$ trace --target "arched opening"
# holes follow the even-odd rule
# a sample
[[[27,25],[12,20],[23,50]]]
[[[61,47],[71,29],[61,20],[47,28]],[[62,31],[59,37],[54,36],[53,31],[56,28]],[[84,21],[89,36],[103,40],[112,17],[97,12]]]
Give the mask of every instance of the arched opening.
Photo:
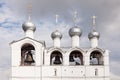
[[[28,43],[27,43],[23,45],[21,49],[21,66],[34,66],[35,64],[35,59],[34,61],[35,55],[35,50],[34,46]]]
[[[51,54],[50,59],[50,64],[53,65],[61,65],[63,61],[63,57],[61,52],[57,51],[53,51]]]
[[[83,56],[81,52],[79,51],[72,51],[69,56],[69,64],[72,65],[83,65]]]
[[[103,56],[101,52],[97,51],[93,51],[90,55],[90,65],[103,65]]]

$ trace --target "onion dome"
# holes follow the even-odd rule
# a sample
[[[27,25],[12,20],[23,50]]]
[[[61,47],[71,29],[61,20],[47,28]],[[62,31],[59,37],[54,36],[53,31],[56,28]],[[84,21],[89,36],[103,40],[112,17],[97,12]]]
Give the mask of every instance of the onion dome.
[[[82,32],[80,28],[76,26],[71,28],[70,27],[69,34],[71,37],[76,35],[80,37],[82,34]]]
[[[31,30],[35,32],[36,28],[35,24],[29,20],[25,22],[22,24],[23,31],[24,29],[25,33],[27,30]]]
[[[88,38],[91,39],[94,37],[96,37],[98,40],[100,36],[100,33],[95,31],[93,31],[88,34]]]
[[[53,32],[52,33],[51,35],[52,39],[56,38],[60,38],[61,39],[62,38],[62,34],[57,30]]]

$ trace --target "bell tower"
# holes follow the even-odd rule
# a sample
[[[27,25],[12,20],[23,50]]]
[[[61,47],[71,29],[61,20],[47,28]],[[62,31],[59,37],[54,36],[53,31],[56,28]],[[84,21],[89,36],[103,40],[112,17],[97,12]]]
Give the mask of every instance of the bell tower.
[[[109,51],[105,49],[99,47],[98,44],[99,39],[100,35],[96,30],[95,27],[96,21],[95,23],[96,16],[93,16],[93,20],[92,18],[93,24],[93,29],[88,35],[88,37],[90,41],[91,46],[86,48],[81,46],[80,45],[80,39],[82,34],[82,30],[80,28],[77,24],[77,12],[75,12],[74,19],[74,26],[69,29],[68,31],[71,38],[71,47],[69,47],[63,44],[64,46],[65,47],[61,46],[61,41],[64,37],[62,39],[63,33],[62,35],[58,28],[56,30],[52,32],[51,37],[53,41],[53,45],[50,47],[46,47],[45,42],[43,41],[39,41],[34,38],[34,33],[36,29],[36,27],[34,23],[32,22],[30,14],[28,17],[28,20],[23,23],[22,25],[23,31],[24,29],[25,34],[24,38],[14,41],[10,43],[12,53],[11,56],[12,57],[11,60],[12,63],[11,68],[12,68],[11,72],[11,76],[10,80],[110,80],[109,69]],[[58,26],[58,15],[56,15],[56,29]]]
[[[11,59],[12,63],[11,67],[12,65],[12,69],[11,80],[40,80],[41,74],[39,71],[41,71],[41,66],[43,63],[43,51],[45,47],[45,45],[44,41],[39,41],[35,40],[33,36],[34,36],[34,31],[35,33],[36,28],[34,24],[31,20],[31,16],[29,14],[29,19],[25,22],[23,23],[22,27],[25,33],[25,37],[19,40],[14,41],[10,43],[11,48],[12,52]]]

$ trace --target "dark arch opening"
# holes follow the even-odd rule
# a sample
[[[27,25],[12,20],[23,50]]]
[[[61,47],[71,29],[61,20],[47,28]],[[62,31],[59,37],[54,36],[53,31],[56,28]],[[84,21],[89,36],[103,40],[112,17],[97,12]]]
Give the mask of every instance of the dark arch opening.
[[[103,56],[101,52],[97,51],[93,51],[90,55],[90,65],[103,65]]]
[[[63,57],[61,52],[57,51],[53,51],[51,54],[50,59],[50,65],[61,65],[63,61]]]
[[[81,52],[76,50],[74,51],[72,51],[69,56],[69,64],[72,65],[83,65],[83,56]]]
[[[21,66],[34,66],[35,64],[35,60],[34,59],[35,55],[34,57],[35,51],[35,50],[34,46],[28,43],[24,44],[21,48]]]

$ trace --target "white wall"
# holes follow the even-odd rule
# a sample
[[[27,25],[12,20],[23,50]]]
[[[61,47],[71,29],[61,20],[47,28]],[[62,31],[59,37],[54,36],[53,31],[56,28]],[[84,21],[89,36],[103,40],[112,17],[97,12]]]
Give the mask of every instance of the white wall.
[[[15,43],[14,42],[11,46],[12,50],[12,80],[86,80],[109,80],[109,52],[107,51],[104,52],[104,51],[98,48],[96,49],[92,48],[88,50],[84,50],[77,48],[71,48],[67,50],[69,51],[63,51],[60,49],[55,48],[51,48],[51,50],[47,50],[46,48],[42,46],[42,44],[32,40],[28,38],[27,38]],[[35,62],[36,60],[36,65],[34,66],[20,66],[21,56],[21,47],[24,43],[28,43],[32,44],[35,48],[36,51],[35,56],[36,54]],[[104,60],[107,60],[103,63],[106,65],[95,65],[93,66],[89,65],[90,54],[93,50],[97,50],[102,51],[103,57],[104,55]],[[84,64],[85,65],[71,66],[69,64],[69,55],[73,50],[77,50],[79,51],[83,54]],[[57,65],[51,66],[50,63],[50,56],[52,51],[55,51],[53,50],[57,50],[61,52],[63,56],[63,65]],[[95,74],[95,69],[98,69],[98,74],[96,77]],[[44,65],[43,63],[44,60]],[[44,53],[44,57],[43,55]]]

